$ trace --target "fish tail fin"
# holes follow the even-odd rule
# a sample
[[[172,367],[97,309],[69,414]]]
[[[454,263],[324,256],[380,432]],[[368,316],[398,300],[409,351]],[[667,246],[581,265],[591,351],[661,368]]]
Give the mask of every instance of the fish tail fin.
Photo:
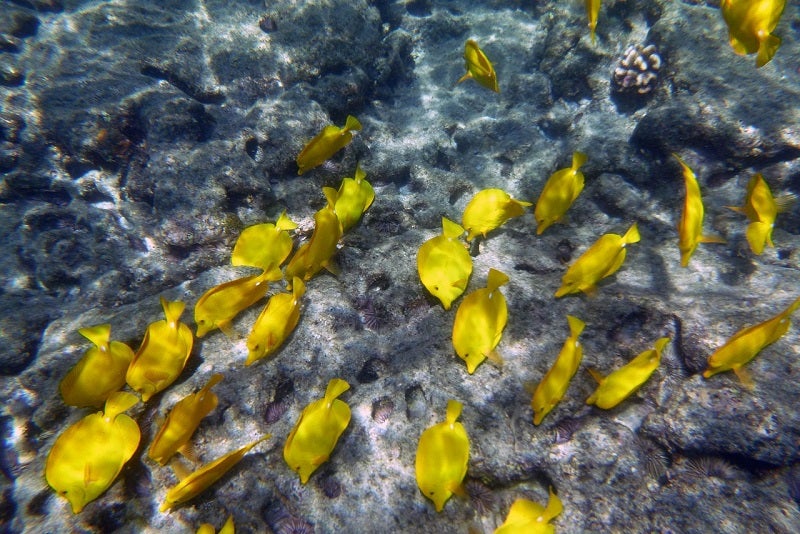
[[[79,329],[78,332],[92,343],[99,347],[108,346],[110,339],[111,324],[102,324]]]
[[[455,423],[461,414],[463,407],[462,403],[452,399],[448,400],[446,412],[446,422],[451,425]]]
[[[570,330],[570,337],[577,338],[581,334],[585,327],[585,322],[575,316],[567,315],[567,318]]]
[[[469,79],[472,78],[472,74],[468,71],[467,73],[457,80],[457,82],[453,85],[456,85],[463,82],[464,81]]]
[[[756,65],[758,69],[770,61],[780,46],[781,44],[781,39],[772,35],[768,35],[759,41],[759,45],[758,54],[756,60]]]
[[[345,126],[345,130],[354,130],[358,131],[362,129],[362,126],[358,119],[351,115],[348,115],[346,121]]]
[[[760,255],[763,251],[766,244],[773,246],[771,239],[772,224],[757,221],[749,224],[746,231],[746,238],[752,250],[756,255]]]
[[[350,386],[346,381],[339,378],[333,378],[328,384],[325,395],[325,398],[328,403],[330,403],[339,396],[350,388]]]
[[[589,367],[591,368],[587,368],[587,370],[594,380],[598,383],[602,383],[605,379],[603,375],[593,368]]]
[[[799,297],[793,301],[786,309],[783,313],[782,315],[786,316],[787,317],[793,313],[799,308],[800,308],[800,297]]]
[[[122,391],[118,391],[109,396],[105,403],[104,416],[108,419],[112,420],[117,416],[130,408],[139,402],[139,398],[135,395],[131,393]]]
[[[168,301],[162,297],[160,299],[162,307],[164,311],[165,317],[169,325],[177,325],[182,314],[185,308],[185,303],[181,301]]]
[[[210,377],[208,381],[198,393],[198,397],[204,397],[210,390],[214,386],[223,380],[223,375],[220,373],[216,373]]]
[[[274,282],[283,279],[283,273],[278,265],[270,265],[268,269],[265,269],[259,277],[261,282]]]
[[[509,282],[509,277],[505,274],[491,267],[488,274],[487,287],[490,294],[503,285]]]
[[[299,300],[305,294],[306,290],[306,286],[304,282],[298,277],[294,277],[292,284],[292,292],[295,299]]]
[[[549,489],[549,499],[545,509],[542,514],[542,522],[546,524],[552,519],[560,514],[563,510],[563,504],[551,486]]]
[[[328,206],[331,210],[334,207],[338,196],[338,192],[336,189],[329,187],[323,187],[323,193],[325,196],[328,203]]]
[[[625,244],[636,243],[640,241],[640,234],[638,228],[638,224],[635,222],[623,236],[622,239]]]
[[[276,221],[275,226],[278,230],[293,230],[297,228],[298,224],[291,220],[284,210]]]
[[[356,183],[360,183],[364,180],[366,176],[366,172],[362,170],[360,166],[360,162],[358,162],[356,168],[354,175],[354,179]]]
[[[572,163],[571,169],[575,171],[585,164],[589,157],[584,153],[576,150],[573,154]]]
[[[447,238],[452,239],[460,237],[466,231],[462,226],[455,222],[443,217],[442,222],[443,233]]]

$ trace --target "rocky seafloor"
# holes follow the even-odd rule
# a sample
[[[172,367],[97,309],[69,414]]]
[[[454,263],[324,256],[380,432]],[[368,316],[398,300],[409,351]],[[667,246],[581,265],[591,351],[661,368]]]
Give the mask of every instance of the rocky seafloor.
[[[559,532],[798,532],[800,491],[799,332],[796,327],[747,365],[756,387],[747,390],[731,372],[703,379],[706,357],[743,326],[768,319],[800,294],[800,208],[777,215],[774,246],[756,257],[745,240],[746,219],[725,206],[741,206],[749,177],[760,171],[775,194],[800,192],[800,6],[789,2],[777,30],[783,45],[765,68],[733,53],[717,3],[698,1],[603,1],[594,45],[589,38],[582,2],[290,0],[272,2],[0,0],[0,222],[4,248],[0,260],[0,385],[2,440],[0,459],[0,530],[7,532],[193,532],[202,521],[219,526],[232,513],[240,532],[489,532],[502,522],[512,501],[522,496],[544,503],[553,485],[565,507],[553,523]],[[109,321],[113,337],[138,347],[147,324],[162,318],[158,296],[188,302],[183,318],[193,329],[192,306],[209,287],[250,272],[229,266],[229,254],[241,228],[289,213],[306,237],[324,200],[320,190],[352,175],[358,161],[377,191],[374,206],[344,238],[337,259],[341,275],[323,274],[309,281],[301,321],[286,345],[272,358],[245,369],[244,339],[231,340],[217,330],[197,342],[186,369],[172,388],[132,410],[143,430],[142,446],[112,488],[75,516],[42,476],[46,456],[57,435],[88,412],[63,405],[57,384],[88,346],[77,329]],[[474,271],[468,290],[484,286],[489,267],[508,273],[509,322],[499,347],[505,365],[486,363],[470,376],[449,342],[455,308],[446,312],[421,288],[414,258],[421,243],[440,232],[442,215],[457,221],[475,191],[500,186],[518,199],[535,200],[550,173],[569,164],[573,150],[587,152],[586,187],[563,222],[537,237],[531,213],[511,221],[474,247]],[[175,476],[143,454],[157,427],[152,421],[216,372],[223,373],[218,406],[201,424],[192,442],[206,462],[265,433],[273,434],[207,493],[166,514],[157,510]],[[420,433],[443,416],[450,397],[464,403],[462,419],[472,443],[465,498],[453,497],[439,514],[415,486],[414,457]],[[282,445],[304,405],[322,396],[331,377],[347,379],[353,418],[330,459],[304,486],[282,460]],[[568,264],[604,232],[623,233],[635,220],[642,235],[619,272],[593,296],[552,297]],[[584,362],[560,405],[534,428],[526,384],[542,378],[568,334],[566,313],[584,319]],[[595,385],[585,367],[608,373],[663,336],[671,337],[660,368],[640,391],[611,411],[584,405]],[[680,268],[675,229],[684,195],[676,152],[696,171],[704,193],[707,232],[725,237],[727,244],[701,244],[687,268]],[[322,166],[298,177],[294,157],[326,123],[342,124],[351,113],[365,126],[348,147]],[[655,85],[643,96],[616,93],[613,73],[628,45],[655,45],[662,62]],[[469,81],[454,85],[464,72],[463,49],[466,39],[476,39],[498,70],[499,95]],[[245,336],[261,305],[243,312],[234,325]]]

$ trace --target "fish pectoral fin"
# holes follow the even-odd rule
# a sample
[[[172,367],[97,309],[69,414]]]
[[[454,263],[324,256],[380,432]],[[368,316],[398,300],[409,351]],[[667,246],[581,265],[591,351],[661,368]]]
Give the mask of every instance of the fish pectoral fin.
[[[537,388],[539,382],[531,380],[523,382],[523,388],[528,394],[533,395]]]
[[[498,366],[503,366],[504,362],[503,358],[500,355],[496,350],[493,350],[487,354],[486,357],[492,362]]]
[[[598,292],[598,287],[595,285],[593,285],[582,289],[582,292],[591,298],[595,298],[596,297]]]
[[[596,370],[592,368],[587,368],[587,370],[594,380],[600,384],[601,383],[605,380],[605,377],[600,373]]]
[[[712,235],[704,235],[700,237],[700,242],[705,243],[712,243],[725,244],[726,240],[720,236]]]
[[[238,340],[242,336],[233,326],[231,321],[222,321],[217,324],[218,328],[222,331],[224,335],[232,341]]]
[[[187,442],[178,448],[178,452],[190,461],[194,463],[198,463],[198,458],[195,451],[192,442]]]
[[[175,475],[181,482],[188,477],[191,473],[191,471],[182,461],[175,457],[169,464]]]
[[[341,269],[335,262],[331,261],[327,261],[321,265],[329,272],[333,275],[338,277],[341,273]]]
[[[749,373],[742,367],[738,366],[732,368],[733,372],[735,373],[742,383],[747,389],[752,391],[754,389],[755,385]]]
[[[450,483],[447,488],[451,493],[456,495],[462,498],[468,499],[469,495],[464,486],[463,483]]]

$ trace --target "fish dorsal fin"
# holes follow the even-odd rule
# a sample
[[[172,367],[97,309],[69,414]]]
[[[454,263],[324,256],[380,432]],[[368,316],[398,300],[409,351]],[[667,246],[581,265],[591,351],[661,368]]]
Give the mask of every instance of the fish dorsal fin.
[[[253,448],[267,439],[271,438],[271,434],[266,434],[261,437],[246,445],[245,445],[233,453],[229,453],[232,455],[240,455],[242,456],[248,452]]]
[[[443,235],[450,239],[454,239],[460,237],[466,231],[463,227],[457,223],[445,217],[442,217],[442,221]]]
[[[572,163],[571,167],[573,171],[577,171],[580,167],[584,165],[588,159],[587,155],[584,153],[576,150],[573,154]]]
[[[663,351],[664,347],[670,342],[670,338],[668,337],[662,337],[657,340],[654,345],[655,349],[659,353]]]
[[[549,499],[546,507],[542,514],[542,522],[547,523],[552,519],[560,514],[563,510],[563,505],[559,497],[554,492],[552,486],[549,489]]]
[[[327,386],[325,396],[326,403],[330,406],[334,400],[346,391],[350,389],[350,385],[346,381],[339,378],[335,378],[330,380]]]
[[[104,411],[105,418],[112,420],[118,415],[132,407],[139,402],[139,397],[131,393],[122,391],[118,391],[110,395],[106,401]]]
[[[491,267],[488,274],[487,287],[490,294],[503,285],[509,282],[509,277],[505,274]]]
[[[346,121],[344,129],[350,131],[359,131],[363,128],[359,120],[351,115],[347,115]]]
[[[292,292],[295,299],[298,300],[303,297],[306,291],[306,286],[301,278],[294,276],[292,283]]]
[[[570,330],[570,337],[577,338],[581,334],[585,327],[585,322],[575,316],[567,315],[567,318]]]
[[[640,241],[640,234],[638,230],[638,225],[635,221],[627,232],[622,236],[622,240],[624,244],[636,243]]]
[[[185,303],[181,301],[168,301],[161,296],[160,300],[167,322],[170,327],[177,327],[180,318],[185,308]]]
[[[461,414],[463,406],[460,402],[450,399],[452,400],[448,400],[446,412],[446,421],[451,428],[457,420]]]
[[[78,330],[79,333],[99,348],[107,347],[110,341],[111,324],[102,324],[83,328]]]
[[[291,220],[284,210],[278,218],[274,226],[279,230],[284,231],[293,230],[297,228],[298,224]]]

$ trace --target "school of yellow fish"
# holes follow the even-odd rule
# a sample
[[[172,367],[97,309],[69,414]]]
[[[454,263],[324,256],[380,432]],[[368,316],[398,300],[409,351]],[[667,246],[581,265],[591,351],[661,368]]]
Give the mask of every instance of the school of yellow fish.
[[[66,405],[100,409],[67,428],[54,442],[47,457],[44,475],[49,485],[70,504],[75,514],[108,489],[137,450],[142,436],[138,423],[124,412],[165,390],[178,378],[191,356],[194,340],[218,329],[231,338],[237,335],[232,323],[239,313],[266,298],[272,282],[285,280],[287,291],[273,294],[252,326],[243,363],[247,367],[277,352],[299,323],[306,283],[324,269],[337,274],[334,258],[343,234],[355,226],[376,198],[365,172],[358,165],[352,178],[344,178],[339,189],[322,188],[327,204],[315,213],[313,235],[292,254],[294,241],[290,233],[299,226],[283,212],[275,223],[251,225],[240,233],[231,255],[231,265],[253,268],[261,272],[220,284],[206,291],[194,305],[195,335],[180,319],[186,303],[161,299],[165,319],[149,324],[137,351],[111,338],[111,324],[102,324],[78,330],[93,344],[60,382],[59,390]],[[465,205],[461,225],[443,217],[441,234],[422,243],[417,253],[417,268],[422,286],[448,310],[466,290],[474,268],[467,244],[496,230],[512,218],[522,217],[533,203],[515,199],[500,188],[481,190]],[[191,440],[202,419],[218,405],[212,387],[224,379],[215,373],[200,390],[179,400],[166,415],[148,449],[147,457],[160,467],[170,464],[179,482],[167,490],[159,511],[165,512],[196,497],[236,465],[252,449],[272,436],[264,435],[190,472],[174,455],[196,462]],[[452,398],[447,404],[445,420],[421,432],[414,465],[418,487],[439,513],[452,494],[465,494],[462,484],[467,472],[470,446],[466,428],[459,420],[463,405]],[[507,275],[490,267],[485,286],[468,294],[455,311],[452,332],[453,352],[464,361],[470,376],[486,358],[501,366],[503,361],[496,349],[509,318],[507,302],[500,288],[511,281]],[[350,421],[350,406],[338,398],[351,387],[344,379],[332,378],[322,398],[306,406],[286,440],[283,451],[285,461],[305,485],[315,470],[329,459]],[[730,43],[737,54],[757,54],[757,68],[766,64],[776,53],[781,40],[772,34],[784,9],[785,0],[722,0],[720,8],[730,33]],[[554,298],[576,293],[595,294],[600,281],[614,274],[625,262],[628,245],[641,240],[636,222],[622,235],[604,234],[568,267]],[[730,369],[751,389],[754,383],[742,366],[789,331],[791,314],[800,307],[799,296],[782,313],[738,332],[709,356],[705,379]],[[549,370],[530,393],[534,425],[539,425],[565,395],[581,363],[584,351],[578,338],[586,325],[581,319],[567,315],[570,334]],[[642,387],[656,370],[670,338],[663,337],[626,364],[604,376],[594,369],[586,369],[599,384],[585,403],[611,410]],[[546,182],[533,208],[537,236],[562,220],[585,186],[581,169],[588,155],[575,151],[570,166],[554,172]],[[748,184],[743,206],[730,208],[747,216],[746,238],[754,254],[761,254],[766,246],[773,247],[772,232],[776,217],[794,201],[788,194],[774,198],[763,176],[756,173]],[[690,167],[675,153],[684,178],[685,200],[677,228],[680,265],[686,268],[699,243],[726,243],[721,237],[703,234],[704,209],[698,180]],[[551,521],[563,511],[562,501],[550,487],[547,506],[517,498],[497,533],[553,533]],[[319,166],[348,144],[363,125],[350,115],[342,128],[330,124],[304,146],[296,160],[299,175]],[[471,79],[489,90],[500,93],[495,67],[475,41],[469,39],[464,51],[466,73],[456,83]],[[592,44],[595,40],[601,0],[585,0]],[[233,516],[229,516],[219,533],[234,533]],[[203,523],[196,532],[214,533],[214,526]]]

